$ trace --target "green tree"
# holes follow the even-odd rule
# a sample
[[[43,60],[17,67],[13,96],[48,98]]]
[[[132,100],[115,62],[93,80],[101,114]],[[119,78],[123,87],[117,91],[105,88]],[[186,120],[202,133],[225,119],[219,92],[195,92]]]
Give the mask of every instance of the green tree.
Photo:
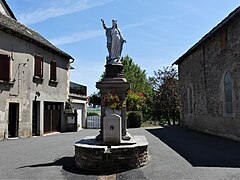
[[[175,125],[175,121],[180,118],[179,117],[179,92],[178,79],[178,75],[177,70],[173,67],[164,67],[163,70],[158,69],[157,73],[155,70],[153,77],[149,78],[149,80],[152,85],[154,93],[153,98],[153,116],[161,120],[162,119],[166,119],[169,125],[171,124],[171,119],[173,120],[173,124]]]
[[[88,103],[89,105],[94,107],[94,109],[97,105],[101,105],[101,101],[100,92],[96,92],[98,93],[94,92],[94,94],[90,95],[88,98]]]
[[[130,56],[125,56],[122,60],[122,62],[124,66],[124,76],[131,86],[131,90],[135,92],[141,92],[147,99],[151,97],[152,93],[152,89],[151,85],[148,80],[145,70],[141,70],[140,66],[134,63],[132,58],[128,57]]]
[[[140,101],[135,103],[138,104],[142,104],[143,98],[146,99],[144,102],[144,105],[142,105],[140,110],[143,112],[143,120],[147,120],[151,119],[152,109],[152,96],[153,94],[152,87],[148,80],[147,76],[146,71],[141,69],[139,65],[135,64],[133,61],[133,59],[128,56],[125,56],[122,60],[122,62],[124,66],[124,76],[129,83],[130,83],[131,91],[128,92],[127,104],[131,104],[134,101],[138,100]],[[135,97],[131,102],[130,97]],[[138,96],[140,92],[141,94],[142,92],[143,97],[142,96]]]

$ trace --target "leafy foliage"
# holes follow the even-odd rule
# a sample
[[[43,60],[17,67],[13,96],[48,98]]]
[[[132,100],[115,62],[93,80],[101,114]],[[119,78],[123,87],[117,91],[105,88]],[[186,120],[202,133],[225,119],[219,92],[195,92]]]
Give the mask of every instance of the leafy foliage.
[[[153,98],[153,116],[160,120],[165,119],[168,121],[168,124],[171,124],[170,119],[174,120],[173,121],[173,124],[175,124],[175,119],[176,121],[179,117],[179,95],[178,78],[178,74],[176,69],[172,67],[164,67],[163,70],[158,69],[157,73],[155,70],[153,77],[149,78],[149,80],[152,85],[154,93]]]
[[[142,111],[144,118],[143,116],[144,121],[146,119],[150,119],[151,117],[152,103],[152,96],[153,94],[152,87],[148,80],[147,75],[145,70],[141,70],[140,66],[134,63],[132,58],[128,57],[130,56],[125,56],[122,60],[122,62],[124,66],[124,76],[129,83],[130,83],[131,91],[128,92],[127,101],[127,105],[128,110],[138,110]],[[133,107],[133,103],[139,104],[138,105],[138,107]],[[139,93],[143,94],[139,96],[138,97]],[[133,92],[132,93],[132,94],[129,93]],[[144,105],[143,103],[144,100]]]
[[[128,57],[130,56],[125,56],[122,61],[122,62],[124,66],[124,76],[131,86],[131,90],[135,92],[142,92],[145,97],[147,98],[151,96],[152,94],[152,89],[151,85],[148,81],[147,75],[145,70],[141,70],[140,66],[134,63],[132,58]]]
[[[146,103],[146,99],[142,93],[140,92],[135,93],[134,91],[130,90],[129,89],[127,96],[127,111],[142,111],[142,110],[146,104],[144,103]]]
[[[94,109],[97,105],[101,105],[101,99],[99,91],[98,93],[93,92],[95,93],[93,94],[92,95],[88,97],[88,101],[90,101],[88,103],[89,105],[94,107]]]

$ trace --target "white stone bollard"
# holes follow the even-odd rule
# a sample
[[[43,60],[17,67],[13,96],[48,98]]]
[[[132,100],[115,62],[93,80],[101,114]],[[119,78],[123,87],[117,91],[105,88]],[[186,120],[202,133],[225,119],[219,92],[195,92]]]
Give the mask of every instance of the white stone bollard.
[[[121,117],[119,115],[115,114],[111,114],[106,116],[103,118],[103,142],[110,145],[119,144],[121,143],[122,132]]]

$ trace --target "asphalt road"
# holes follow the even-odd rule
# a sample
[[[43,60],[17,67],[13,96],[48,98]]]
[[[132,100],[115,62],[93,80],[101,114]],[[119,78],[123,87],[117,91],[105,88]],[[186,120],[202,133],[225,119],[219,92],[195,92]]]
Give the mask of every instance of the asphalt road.
[[[84,130],[74,133],[64,133],[42,137],[38,137],[25,139],[9,140],[0,141],[0,179],[122,179],[126,180],[145,179],[199,179],[240,179],[240,143],[230,140],[193,131],[180,127],[166,127],[164,128],[138,129],[130,129],[129,132],[133,135],[145,135],[149,143],[149,161],[147,165],[139,169],[135,169],[117,174],[106,176],[91,175],[89,172],[82,171],[76,168],[73,163],[74,149],[73,143],[86,136],[98,135],[98,130]]]

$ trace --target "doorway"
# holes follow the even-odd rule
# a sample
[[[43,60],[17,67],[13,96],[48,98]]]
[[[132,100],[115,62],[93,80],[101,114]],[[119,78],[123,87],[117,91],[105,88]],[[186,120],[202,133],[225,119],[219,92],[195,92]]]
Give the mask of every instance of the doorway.
[[[18,137],[19,123],[19,103],[9,103],[9,107],[8,124],[8,137],[11,138]]]
[[[55,132],[60,132],[61,130],[61,103],[49,102],[45,102],[44,105],[44,133]]]
[[[39,136],[40,134],[40,102],[38,101],[33,101],[32,121],[32,136]]]

